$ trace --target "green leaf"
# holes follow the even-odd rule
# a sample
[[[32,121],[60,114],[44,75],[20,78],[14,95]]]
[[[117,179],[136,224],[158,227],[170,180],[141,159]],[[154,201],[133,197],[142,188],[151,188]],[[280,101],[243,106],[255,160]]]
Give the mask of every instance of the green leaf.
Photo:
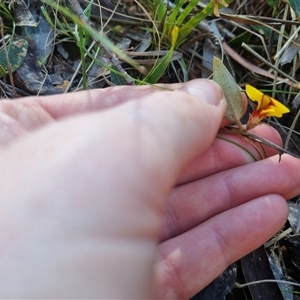
[[[124,77],[124,74],[123,76],[118,72],[114,66],[112,66],[110,70],[111,80],[111,82],[115,85],[119,85],[119,86],[123,85],[127,85],[127,83]]]
[[[267,4],[273,8],[276,6],[277,2],[277,0],[268,0],[267,3]]]
[[[154,0],[155,5],[156,9],[156,14],[158,21],[162,21],[164,19],[167,9],[167,8],[163,1],[159,0]]]
[[[174,52],[174,48],[171,48],[160,62],[157,63],[155,67],[151,70],[143,80],[146,84],[153,84],[157,82],[164,73],[170,63]]]
[[[13,42],[7,46],[7,50],[9,62],[11,66],[11,71],[13,72],[17,70],[23,63],[27,55],[28,43],[25,39],[21,39]],[[8,74],[9,70],[8,62],[4,48],[2,47],[0,51],[0,77],[2,77],[7,74]]]
[[[197,5],[199,1],[197,0],[191,0],[181,13],[179,14],[177,19],[176,20],[176,25],[178,25],[178,26],[182,24],[186,18],[190,16],[190,14],[194,9]]]
[[[204,9],[195,15],[191,17],[189,21],[180,28],[179,33],[179,39],[178,44],[186,39],[191,32],[198,26],[201,21],[212,14],[213,14],[214,6],[214,2],[215,1],[211,0]],[[232,0],[226,0],[224,1],[228,4],[234,1]]]
[[[225,115],[225,117],[231,121],[236,122],[241,129],[242,125],[240,119],[244,113],[244,103],[239,86],[236,83],[233,77],[221,61],[221,60],[214,56],[213,65],[213,80],[219,84],[223,91],[225,98],[227,102],[227,109]]]
[[[180,10],[182,7],[186,2],[185,0],[180,0],[175,3],[176,4],[173,10],[172,10],[170,15],[167,20],[168,21],[168,25],[171,26],[175,24],[176,20],[180,14]],[[176,23],[177,25],[179,24],[177,23]]]
[[[0,78],[6,75],[7,72],[6,71],[4,68],[5,67],[2,67],[1,63],[0,66]]]

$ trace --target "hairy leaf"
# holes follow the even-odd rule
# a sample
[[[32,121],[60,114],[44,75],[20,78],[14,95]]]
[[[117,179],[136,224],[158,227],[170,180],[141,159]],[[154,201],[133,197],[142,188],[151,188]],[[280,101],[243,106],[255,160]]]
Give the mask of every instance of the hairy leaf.
[[[221,61],[221,60],[214,56],[213,67],[213,80],[219,84],[222,89],[226,99],[227,103],[227,109],[225,115],[226,118],[240,125],[240,119],[243,115],[244,109],[244,105],[240,89],[235,80],[227,69]]]

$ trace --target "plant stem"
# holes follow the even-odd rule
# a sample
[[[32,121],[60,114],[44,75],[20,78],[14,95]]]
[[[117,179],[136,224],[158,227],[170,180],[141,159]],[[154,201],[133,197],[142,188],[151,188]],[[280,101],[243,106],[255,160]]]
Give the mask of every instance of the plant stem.
[[[125,80],[128,85],[135,85],[135,82],[123,68],[120,63],[120,62],[116,56],[105,47],[102,43],[97,40],[94,39],[94,40],[98,46],[104,53],[106,57],[107,57],[117,70],[119,72],[123,75]],[[70,0],[73,10],[77,15],[82,22],[83,23],[88,26],[92,27],[92,24],[88,19],[84,13],[83,10],[77,0]]]

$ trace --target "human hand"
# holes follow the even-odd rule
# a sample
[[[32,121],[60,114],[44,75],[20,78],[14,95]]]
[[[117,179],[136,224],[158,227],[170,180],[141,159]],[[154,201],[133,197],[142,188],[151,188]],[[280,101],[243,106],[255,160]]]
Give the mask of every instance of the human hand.
[[[215,138],[225,110],[225,103],[221,99],[221,93],[217,86],[206,80],[197,80],[181,86],[171,85],[176,92],[160,90],[150,87],[120,87],[49,97],[33,98],[0,102],[1,179],[0,212],[0,268],[0,298],[152,298],[189,298],[208,284],[231,263],[262,244],[284,225],[288,211],[285,200],[299,193],[300,177],[293,176],[300,173],[299,160],[283,154],[280,164],[275,156],[256,162],[243,150],[231,143]],[[261,125],[255,129],[256,133],[280,145],[280,138],[273,128]],[[229,137],[255,153],[254,148],[240,137]],[[269,156],[276,154],[273,149],[265,148]],[[197,97],[188,94],[192,87]],[[209,106],[209,100],[216,103]]]

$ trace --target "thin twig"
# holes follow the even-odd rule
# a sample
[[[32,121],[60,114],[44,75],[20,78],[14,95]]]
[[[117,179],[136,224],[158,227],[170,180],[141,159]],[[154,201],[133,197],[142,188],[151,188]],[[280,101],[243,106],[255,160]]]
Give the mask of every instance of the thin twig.
[[[255,134],[249,132],[245,130],[243,131],[241,131],[238,127],[234,126],[228,126],[230,127],[226,127],[219,130],[219,133],[223,133],[239,135],[243,137],[246,137],[254,141],[272,148],[278,151],[280,156],[285,153],[297,158],[300,158],[300,156],[297,155],[285,149],[266,139]]]
[[[130,57],[141,56],[141,57],[146,56],[146,57],[155,56],[160,57],[162,58],[149,59],[145,60],[141,59],[135,59],[136,62],[145,65],[150,64],[159,63],[163,60],[165,55],[170,51],[167,50],[162,50],[158,51],[150,51],[140,52],[128,51],[124,51],[124,53]],[[183,56],[183,54],[182,53],[178,51],[174,51],[174,52],[170,61],[170,62],[180,60]]]
[[[266,283],[281,283],[288,284],[300,287],[300,284],[297,283],[284,280],[269,279],[265,279],[263,280],[255,281],[243,284],[242,284],[235,282],[235,287],[238,288],[242,288],[247,287],[251,285]]]
[[[260,55],[249,47],[248,45],[243,42],[242,45],[242,47],[248,51],[253,55],[264,63],[269,67],[275,70],[282,75],[287,78],[294,83],[296,83],[299,87],[300,83],[299,82],[281,70],[270,63]]]
[[[287,135],[285,144],[284,145],[284,149],[287,149],[288,145],[289,142],[292,134],[299,118],[300,114],[300,110],[299,107],[296,115],[294,118],[292,123],[290,127]]]
[[[280,152],[280,156],[281,155],[285,153],[288,154],[297,158],[300,158],[300,156],[297,155],[283,148],[268,140],[254,134],[247,132],[243,135],[257,142],[270,147]]]
[[[227,55],[228,55],[241,65],[250,71],[257,74],[273,79],[275,78],[275,76],[269,72],[259,67],[248,61],[241,56],[235,51],[225,42],[224,41],[223,46],[223,47]],[[287,79],[283,78],[277,76],[277,82],[284,82],[287,84],[296,88],[298,87],[298,83],[296,84]]]
[[[283,38],[286,26],[286,24],[282,24],[280,30],[280,34],[278,37],[277,48],[276,52],[278,53],[281,47],[282,50],[282,48]],[[274,73],[274,75],[275,77],[273,81],[273,85],[272,98],[275,98],[275,93],[277,82],[277,78],[278,74],[276,70]],[[289,10],[289,6],[286,2],[284,13],[283,15],[283,19],[286,19]],[[274,56],[275,63],[275,67],[279,68],[279,60],[275,60],[277,59]]]
[[[300,27],[297,27],[297,28],[288,40],[284,45],[277,53],[274,57],[275,62],[276,61],[286,49],[291,44],[293,40],[298,34],[300,30]]]
[[[128,85],[135,85],[135,82],[123,68],[120,63],[120,62],[116,56],[105,47],[102,43],[97,40],[94,39],[94,40],[99,48],[104,52],[105,56],[109,59],[112,64],[117,70],[119,72],[123,75],[125,80]],[[70,0],[73,10],[77,15],[79,18],[85,25],[93,27],[93,26],[92,22],[88,19],[84,13],[84,12],[77,0]]]

